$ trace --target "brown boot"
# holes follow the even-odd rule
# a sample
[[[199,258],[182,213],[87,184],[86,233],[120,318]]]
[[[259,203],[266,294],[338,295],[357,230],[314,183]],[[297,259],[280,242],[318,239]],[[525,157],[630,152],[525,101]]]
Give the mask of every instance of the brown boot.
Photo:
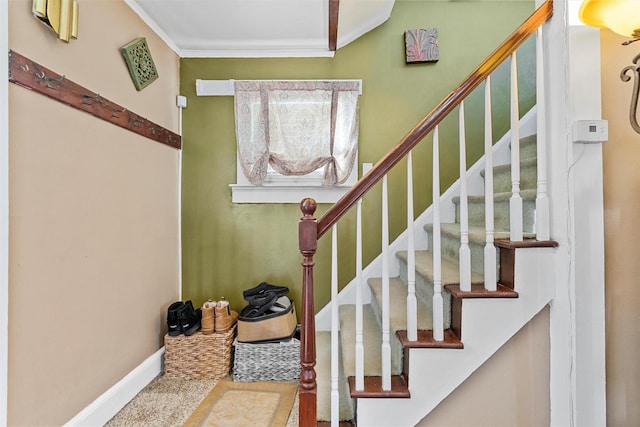
[[[203,304],[202,309],[201,329],[202,333],[206,335],[214,333],[215,318],[214,320],[214,311],[217,304],[215,301],[209,300]]]
[[[235,311],[230,309],[228,301],[227,301],[222,298],[217,304],[215,308],[215,332],[225,332],[234,326],[237,321],[238,317],[238,313]]]

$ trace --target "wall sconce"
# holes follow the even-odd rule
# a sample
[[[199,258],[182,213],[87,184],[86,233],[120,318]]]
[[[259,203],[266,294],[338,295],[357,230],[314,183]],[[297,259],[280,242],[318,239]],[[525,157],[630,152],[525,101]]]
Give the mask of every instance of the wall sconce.
[[[636,0],[584,0],[579,11],[579,19],[587,25],[602,28],[607,28],[623,36],[630,37],[634,39],[623,43],[628,44],[640,39],[640,2]]]
[[[68,42],[70,38],[77,39],[78,31],[78,3],[74,0],[33,0],[32,12],[35,17],[56,33],[59,39]]]
[[[628,45],[636,41],[640,40],[640,1],[636,0],[584,0],[579,11],[579,17],[581,21],[590,26],[601,28],[606,28],[616,33],[626,37],[632,37],[621,44]],[[640,126],[637,119],[637,112],[640,89],[640,65],[638,65],[640,58],[640,54],[633,59],[633,64],[624,68],[620,73],[620,77],[623,82],[628,82],[632,78],[629,74],[634,75],[634,85],[629,113],[629,117],[632,128],[638,133],[640,133]]]

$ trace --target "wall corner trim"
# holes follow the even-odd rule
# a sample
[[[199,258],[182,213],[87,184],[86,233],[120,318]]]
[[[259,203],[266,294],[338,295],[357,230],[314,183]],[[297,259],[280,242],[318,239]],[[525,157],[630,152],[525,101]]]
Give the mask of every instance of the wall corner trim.
[[[103,425],[119,412],[122,408],[157,376],[162,372],[162,361],[164,353],[164,347],[162,347],[133,370],[74,417],[65,424],[65,427],[80,426],[88,426]]]

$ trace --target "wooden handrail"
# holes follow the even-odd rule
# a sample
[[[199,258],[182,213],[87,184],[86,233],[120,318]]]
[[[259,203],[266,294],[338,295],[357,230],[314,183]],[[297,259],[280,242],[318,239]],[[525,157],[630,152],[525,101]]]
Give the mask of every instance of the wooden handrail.
[[[430,132],[482,82],[546,21],[553,15],[553,0],[548,0],[539,8],[519,27],[453,91],[446,97],[383,158],[318,220],[318,239],[327,231],[361,198],[410,151]]]

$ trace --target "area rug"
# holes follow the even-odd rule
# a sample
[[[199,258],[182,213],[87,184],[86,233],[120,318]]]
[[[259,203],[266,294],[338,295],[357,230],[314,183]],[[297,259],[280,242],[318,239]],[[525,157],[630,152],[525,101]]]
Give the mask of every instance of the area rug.
[[[236,427],[241,426],[264,427],[282,427],[286,426],[297,392],[298,382],[235,382],[228,379],[221,379],[182,426],[184,427]]]

